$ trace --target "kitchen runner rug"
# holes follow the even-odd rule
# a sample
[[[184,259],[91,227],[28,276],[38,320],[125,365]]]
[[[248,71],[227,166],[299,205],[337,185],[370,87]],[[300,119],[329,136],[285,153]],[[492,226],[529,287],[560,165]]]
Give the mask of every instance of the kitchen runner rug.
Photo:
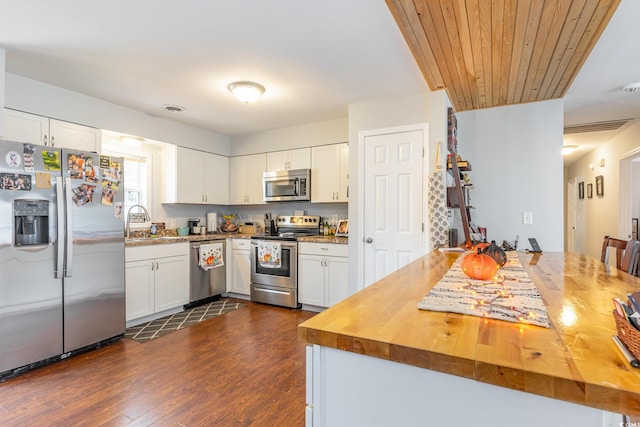
[[[145,323],[127,328],[125,332],[125,337],[134,340],[138,342],[143,343],[193,325],[212,318],[235,310],[246,306],[245,305],[228,299],[220,299],[220,300],[192,308]]]
[[[497,275],[490,281],[471,280],[461,269],[462,260],[466,255],[459,257],[444,276],[418,304],[418,308],[424,310],[450,312],[535,325],[550,328],[546,309],[537,289],[521,264],[515,251],[507,251],[507,263],[499,270]]]

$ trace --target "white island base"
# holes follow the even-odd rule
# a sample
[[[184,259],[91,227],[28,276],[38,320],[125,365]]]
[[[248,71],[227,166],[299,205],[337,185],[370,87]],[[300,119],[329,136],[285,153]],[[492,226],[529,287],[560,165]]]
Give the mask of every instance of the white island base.
[[[311,344],[307,348],[307,392],[306,427],[374,426],[501,427],[619,427],[623,424],[621,415],[593,408],[484,383],[469,379],[381,359]]]

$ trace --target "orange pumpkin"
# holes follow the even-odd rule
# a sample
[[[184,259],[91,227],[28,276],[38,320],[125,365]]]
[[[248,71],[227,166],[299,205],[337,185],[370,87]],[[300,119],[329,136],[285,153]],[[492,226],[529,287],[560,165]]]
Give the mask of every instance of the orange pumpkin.
[[[495,260],[491,257],[482,253],[482,249],[478,249],[476,253],[467,255],[462,261],[461,266],[464,273],[472,279],[483,280],[487,280],[492,278],[498,270],[498,265]]]

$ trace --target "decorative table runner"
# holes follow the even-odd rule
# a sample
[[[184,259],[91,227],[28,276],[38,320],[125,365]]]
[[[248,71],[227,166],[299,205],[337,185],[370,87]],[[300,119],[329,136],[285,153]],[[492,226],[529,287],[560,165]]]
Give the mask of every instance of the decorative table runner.
[[[488,281],[475,280],[468,277],[461,269],[461,262],[465,255],[458,258],[447,273],[443,277],[422,300],[417,307],[423,310],[451,312],[529,324],[546,327],[550,327],[546,309],[536,288],[521,264],[515,251],[507,251],[507,262],[498,272],[494,278]]]

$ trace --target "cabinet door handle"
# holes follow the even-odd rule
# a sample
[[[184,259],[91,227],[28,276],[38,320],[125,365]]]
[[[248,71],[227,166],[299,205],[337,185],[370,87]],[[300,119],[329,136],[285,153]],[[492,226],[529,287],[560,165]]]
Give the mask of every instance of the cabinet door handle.
[[[159,270],[159,264],[156,260],[156,270]]]
[[[54,147],[55,145],[55,137],[51,136],[53,137],[50,138],[51,144],[50,143],[51,147]]]
[[[151,270],[154,271],[155,271],[155,265],[153,260],[151,263]]]
[[[48,144],[48,139],[47,135],[44,135],[43,138],[44,145],[47,146]]]

